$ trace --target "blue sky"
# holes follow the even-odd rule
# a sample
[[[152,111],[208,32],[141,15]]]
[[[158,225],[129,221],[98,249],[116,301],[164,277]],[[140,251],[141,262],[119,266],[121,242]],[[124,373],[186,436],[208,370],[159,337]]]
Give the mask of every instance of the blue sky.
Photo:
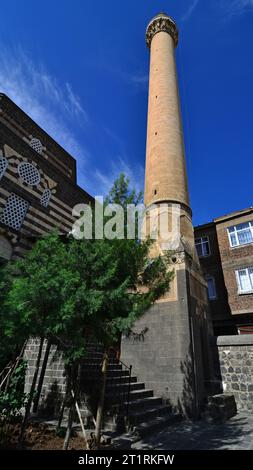
[[[180,91],[191,202],[195,224],[201,224],[226,213],[253,205],[252,183],[253,155],[253,0],[42,0],[9,0],[1,7],[0,52],[0,90],[9,96],[78,160],[78,183],[93,195],[105,194],[120,171],[127,173],[136,187],[142,188],[144,175],[149,55],[145,44],[145,29],[149,19],[162,10],[174,17],[180,30],[180,38],[177,54]]]

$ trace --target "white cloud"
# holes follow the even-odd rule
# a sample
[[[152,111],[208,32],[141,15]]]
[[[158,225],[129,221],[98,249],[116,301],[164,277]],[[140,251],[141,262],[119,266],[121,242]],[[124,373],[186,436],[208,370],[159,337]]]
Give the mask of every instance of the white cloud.
[[[79,97],[75,95],[69,83],[60,85],[54,77],[52,77],[42,65],[34,64],[24,52],[21,48],[11,49],[7,49],[0,45],[0,91],[7,95],[52,137],[68,151],[74,156],[84,159],[88,156],[87,150],[83,148],[76,138],[74,133],[70,130],[71,126],[67,124],[75,119],[82,123],[86,123],[88,119],[87,114],[81,105]]]
[[[253,10],[253,0],[220,0],[220,6],[225,9],[226,13],[230,16],[239,15],[237,14],[242,14],[247,11]]]
[[[183,16],[181,20],[182,21],[188,21],[197,7],[199,3],[200,0],[192,0],[192,1],[187,10]]]
[[[107,174],[103,174],[100,170],[96,170],[94,175],[97,181],[98,185],[101,189],[101,194],[107,194],[111,188],[115,180],[119,175],[120,173],[124,173],[130,180],[130,186],[135,188],[138,191],[143,191],[144,179],[144,169],[142,165],[138,165],[130,163],[126,149],[125,142],[111,129],[105,126],[103,130],[110,139],[117,149],[117,153],[110,161]]]
[[[149,80],[149,76],[146,74],[142,75],[134,75],[130,76],[130,81],[133,83],[137,85],[142,85],[146,86],[147,85]]]
[[[106,174],[97,169],[94,174],[94,177],[98,188],[97,195],[106,195],[111,188],[114,182],[120,173],[124,173],[130,180],[130,186],[134,188],[138,191],[143,191],[144,177],[144,169],[141,165],[137,166],[130,166],[129,162],[120,156],[113,159],[108,169],[108,173]]]
[[[0,92],[4,93],[11,99],[54,139],[73,156],[77,159],[79,184],[90,194],[107,194],[113,183],[120,173],[124,172],[130,179],[131,183],[137,190],[142,189],[144,168],[138,167],[133,168],[129,165],[124,143],[115,133],[106,128],[101,129],[114,144],[116,156],[111,162],[109,159],[106,174],[96,167],[88,149],[82,144],[76,136],[75,127],[81,128],[89,122],[89,118],[81,103],[79,96],[75,94],[71,86],[68,82],[60,84],[58,80],[49,73],[43,65],[33,62],[21,48],[9,49],[0,44]],[[138,84],[145,84],[147,76],[135,76],[132,81]]]

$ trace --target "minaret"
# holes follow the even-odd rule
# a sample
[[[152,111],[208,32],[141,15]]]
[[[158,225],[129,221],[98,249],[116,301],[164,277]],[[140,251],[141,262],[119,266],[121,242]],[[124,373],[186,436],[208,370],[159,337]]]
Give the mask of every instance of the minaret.
[[[147,206],[155,202],[177,202],[189,208],[189,199],[185,164],[183,136],[178,89],[177,74],[175,60],[175,48],[178,42],[178,33],[176,25],[172,19],[165,14],[161,13],[152,19],[146,30],[146,42],[150,50],[149,98],[146,155],[145,202]]]
[[[163,203],[168,204],[170,214],[175,203],[180,205],[180,227],[181,245],[195,258],[194,241],[188,190],[184,149],[182,122],[180,108],[177,74],[175,59],[175,49],[178,43],[178,31],[175,22],[164,13],[160,13],[151,20],[147,27],[146,34],[146,43],[150,50],[150,67],[148,113],[146,153],[145,192],[145,204],[148,209],[153,203],[157,206]]]
[[[208,391],[207,386],[212,377],[212,363],[209,345],[209,312],[206,283],[201,272],[194,244],[194,238],[188,192],[182,128],[175,57],[175,51],[178,41],[178,33],[176,23],[163,12],[151,19],[146,31],[146,42],[150,50],[150,74],[146,154],[145,203],[147,209],[146,224],[151,233],[157,233],[158,237],[150,253],[151,257],[168,250],[169,245],[174,236],[172,229],[175,211],[177,213],[178,243],[171,256],[172,266],[175,274],[169,290],[164,297],[155,303],[133,326],[133,336],[123,337],[121,346],[122,360],[128,364],[132,364],[134,373],[166,403],[170,403],[173,407],[188,416],[198,416]],[[165,214],[167,229],[167,242],[162,235],[159,221]],[[158,218],[153,218],[152,213],[158,214]],[[140,341],[135,341],[136,336]]]

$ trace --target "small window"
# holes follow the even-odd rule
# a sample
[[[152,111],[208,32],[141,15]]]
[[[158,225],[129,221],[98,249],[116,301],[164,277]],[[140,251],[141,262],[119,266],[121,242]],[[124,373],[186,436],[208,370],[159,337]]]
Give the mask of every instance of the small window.
[[[18,167],[18,172],[21,179],[27,184],[31,186],[37,186],[40,182],[40,174],[37,168],[32,164],[28,162],[21,162]]]
[[[206,278],[206,279],[208,287],[208,296],[209,300],[215,300],[217,298],[216,287],[215,281],[214,277],[210,277],[212,276]]]
[[[30,142],[30,145],[37,153],[42,154],[42,152],[43,148],[40,140],[36,138],[32,138]]]
[[[249,267],[247,268],[243,268],[236,271],[235,270],[237,282],[238,288],[238,293],[253,293],[253,267]]]
[[[1,222],[11,228],[18,230],[20,229],[29,207],[29,203],[15,194],[11,194],[8,198],[5,206],[2,211],[0,215],[0,222]]]
[[[211,255],[210,254],[209,238],[207,237],[202,237],[195,239],[195,244],[197,252],[199,257],[203,257]]]
[[[231,248],[232,247],[253,243],[253,223],[252,221],[240,224],[228,228],[228,235],[230,243]]]
[[[48,207],[50,201],[51,195],[51,191],[49,189],[45,189],[41,197],[41,198],[40,202],[42,206],[46,208],[47,207]]]

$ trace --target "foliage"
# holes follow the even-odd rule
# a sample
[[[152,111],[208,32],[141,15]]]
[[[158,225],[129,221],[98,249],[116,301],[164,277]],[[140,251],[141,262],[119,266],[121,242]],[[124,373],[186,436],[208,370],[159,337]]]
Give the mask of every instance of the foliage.
[[[27,337],[27,332],[23,330],[20,319],[20,314],[16,310],[9,312],[6,301],[12,285],[13,280],[17,274],[16,264],[10,261],[7,265],[0,265],[0,335],[1,339],[0,344],[0,371],[11,361],[15,360]]]
[[[24,393],[24,384],[27,365],[25,361],[21,361],[12,374],[9,385],[6,391],[0,391],[0,417],[9,420],[21,415],[20,414],[21,408],[25,406],[28,395]]]
[[[16,261],[12,270],[15,268],[15,272],[10,281],[3,304],[3,310],[9,313],[2,318],[4,338],[17,338],[18,334],[26,338],[33,336],[42,337],[62,343],[62,338],[68,337],[67,347],[69,354],[76,358],[83,354],[83,350],[78,352],[76,345],[81,343],[78,333],[78,313],[74,310],[75,306],[73,299],[74,295],[80,284],[79,274],[71,269],[69,259],[70,253],[65,240],[56,233],[52,233],[39,239],[28,253],[24,259]],[[73,330],[74,325],[77,329],[77,334],[70,336],[69,332]]]
[[[63,353],[72,390],[77,390],[78,386],[75,372],[85,353],[85,338],[91,335],[107,348],[118,342],[121,332],[130,330],[134,322],[159,298],[168,290],[173,273],[169,266],[170,253],[151,260],[149,255],[151,242],[149,239],[142,241],[136,239],[106,239],[76,240],[71,237],[61,236],[55,232],[41,237],[34,245],[25,258],[10,264],[3,272],[0,283],[0,328],[3,340],[0,349],[0,359],[4,349],[8,350],[8,341],[13,345],[21,345],[25,339],[34,336],[47,339],[58,344]],[[123,175],[119,175],[104,204],[115,203],[122,205],[124,212],[124,228],[126,234],[127,224],[127,204],[138,204],[141,200],[141,194],[129,189],[129,180]],[[29,397],[22,433],[23,435],[31,404]],[[20,400],[10,397],[16,407],[23,405],[22,396]],[[37,379],[38,365],[34,378]]]

